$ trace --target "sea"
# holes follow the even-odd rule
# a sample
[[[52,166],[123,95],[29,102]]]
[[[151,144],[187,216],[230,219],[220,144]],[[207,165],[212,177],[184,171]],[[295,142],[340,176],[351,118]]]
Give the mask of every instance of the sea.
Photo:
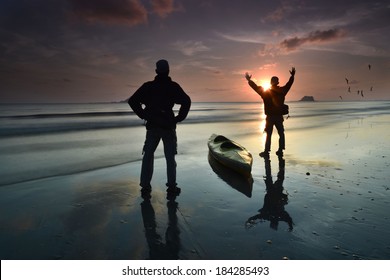
[[[133,113],[127,103],[100,103],[88,104],[0,104],[0,186],[55,176],[73,174],[142,160],[142,147],[145,136],[144,122]],[[181,153],[188,151],[196,152],[196,145],[205,145],[208,134],[216,130],[228,132],[229,136],[234,138],[247,134],[253,134],[261,132],[240,126],[241,123],[251,123],[256,124],[263,121],[265,117],[262,103],[198,103],[194,102],[186,120],[178,125],[178,131],[181,135],[178,146],[182,148]],[[302,131],[329,125],[341,120],[354,120],[368,116],[389,115],[390,111],[390,101],[375,101],[359,102],[289,102],[290,110],[290,115],[286,117],[286,131]]]
[[[177,125],[178,144],[177,167],[178,184],[182,191],[176,201],[167,202],[165,189],[166,169],[162,144],[156,150],[151,199],[142,200],[139,190],[139,176],[146,130],[143,121],[136,116],[126,103],[74,104],[0,104],[0,204],[1,220],[0,243],[2,259],[130,259],[173,258],[189,259],[276,260],[286,259],[309,260],[351,260],[362,259],[387,260],[390,254],[389,185],[390,101],[332,102],[288,102],[290,114],[285,116],[286,146],[284,158],[278,158],[275,153],[278,144],[277,133],[273,137],[270,161],[257,156],[264,147],[264,131],[265,117],[262,103],[193,103],[187,119]],[[212,133],[221,134],[243,145],[254,155],[250,178],[241,177],[216,162],[209,155],[207,142]]]

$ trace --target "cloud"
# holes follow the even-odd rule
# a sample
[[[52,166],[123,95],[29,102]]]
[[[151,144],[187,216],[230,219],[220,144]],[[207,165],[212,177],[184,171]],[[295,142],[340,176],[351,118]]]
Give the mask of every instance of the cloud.
[[[173,44],[173,47],[181,52],[185,55],[189,56],[193,56],[195,54],[199,52],[208,51],[209,49],[208,47],[204,45],[201,41],[178,41]]]
[[[78,18],[91,22],[102,22],[112,24],[121,24],[131,26],[142,24],[147,22],[147,11],[146,9],[139,0],[96,0],[92,1],[88,0],[68,0],[72,6],[72,13]]]
[[[271,12],[266,16],[264,18],[262,21],[262,22],[266,22],[270,21],[273,22],[277,22],[281,21],[287,17],[293,10],[294,12],[294,8],[293,4],[286,2],[280,4],[282,5]],[[295,3],[296,5],[298,4],[296,3]]]
[[[291,51],[295,50],[301,46],[305,44],[318,43],[326,43],[328,42],[337,40],[344,37],[345,36],[345,32],[343,30],[339,29],[328,29],[330,30],[322,31],[315,31],[310,33],[306,36],[302,37],[295,37],[288,39],[286,39],[280,43],[280,47],[285,50],[287,51]]]
[[[267,44],[263,46],[262,46],[258,52],[258,55],[261,57],[274,57],[283,53],[280,46],[273,44]]]
[[[186,67],[195,68],[197,69],[196,72],[205,74],[209,76],[211,73],[211,75],[221,77],[225,71],[220,68],[220,67],[210,64],[210,61],[203,61],[196,59],[194,60],[190,60],[186,62]]]
[[[277,64],[275,63],[267,63],[269,64],[265,64],[259,67],[260,70],[266,70],[274,68],[276,68]]]
[[[166,17],[168,15],[174,11],[174,1],[172,0],[152,0],[151,2],[153,10],[156,14],[162,18]]]
[[[234,34],[230,34],[218,32],[216,32],[216,35],[221,37],[224,39],[235,42],[242,43],[248,43],[263,44],[264,39],[266,35],[258,33],[248,33]]]

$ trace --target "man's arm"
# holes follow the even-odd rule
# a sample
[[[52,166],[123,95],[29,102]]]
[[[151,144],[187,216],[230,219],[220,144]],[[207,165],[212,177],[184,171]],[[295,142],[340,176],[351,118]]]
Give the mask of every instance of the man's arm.
[[[257,86],[257,84],[251,80],[252,75],[249,75],[247,72],[245,75],[246,80],[247,79],[249,86],[261,96],[263,94],[264,90],[261,86]]]
[[[291,87],[294,81],[295,73],[296,72],[295,67],[291,67],[293,68],[289,71],[291,75],[288,82],[287,82],[285,86],[283,86],[283,90],[285,95],[287,94]]]
[[[142,95],[143,87],[145,86],[142,86],[129,98],[128,103],[131,108],[138,117],[142,119],[145,119],[145,115],[144,110],[142,107],[141,97]]]
[[[187,116],[189,112],[191,104],[191,100],[189,96],[182,90],[180,86],[179,87],[179,92],[180,92],[178,100],[174,103],[180,104],[181,105],[177,116],[175,117],[175,121],[178,122],[180,122],[184,120]]]

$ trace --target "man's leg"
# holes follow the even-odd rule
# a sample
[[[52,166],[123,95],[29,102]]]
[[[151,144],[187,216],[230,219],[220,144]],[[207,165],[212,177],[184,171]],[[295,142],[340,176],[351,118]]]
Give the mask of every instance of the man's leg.
[[[271,149],[271,141],[273,130],[273,121],[271,117],[267,115],[266,120],[266,128],[265,126],[266,137],[265,148],[263,153],[260,153],[260,156],[264,157],[269,156],[269,153]]]
[[[278,155],[283,156],[283,151],[285,148],[285,137],[283,121],[284,121],[283,116],[282,116],[276,121],[275,122],[275,126],[278,132],[279,136],[279,148],[277,154]]]
[[[176,182],[176,165],[175,156],[177,153],[177,139],[176,132],[173,128],[173,130],[164,130],[162,138],[164,146],[164,152],[166,160],[167,170],[167,186],[170,187],[174,187],[177,185]]]
[[[151,188],[150,183],[152,178],[154,165],[154,153],[158,145],[161,138],[160,134],[157,130],[153,129],[149,129],[151,130],[147,130],[145,143],[143,149],[143,156],[141,172],[140,184],[142,188]]]

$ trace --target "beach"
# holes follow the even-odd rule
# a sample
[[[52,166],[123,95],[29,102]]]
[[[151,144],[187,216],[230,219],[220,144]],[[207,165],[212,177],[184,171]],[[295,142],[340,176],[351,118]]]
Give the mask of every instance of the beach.
[[[125,103],[101,104],[27,104],[1,105],[0,126],[0,248],[0,259],[116,260],[120,259],[141,260],[148,259],[221,260],[388,260],[390,255],[390,188],[389,181],[390,151],[390,101],[344,102],[290,102],[290,116],[285,118],[286,148],[283,159],[276,157],[278,135],[274,129],[270,163],[259,156],[264,147],[264,116],[261,103],[194,103],[187,119],[178,125],[177,181],[182,193],[172,202],[166,199],[166,166],[161,143],[156,153],[150,201],[141,197],[139,183],[145,127]],[[207,139],[214,133],[223,135],[245,146],[253,155],[252,177],[246,178],[222,166],[209,157]],[[271,220],[259,215],[267,200],[266,183],[281,182],[284,204],[277,207],[283,217],[291,217],[291,225],[284,218]]]

